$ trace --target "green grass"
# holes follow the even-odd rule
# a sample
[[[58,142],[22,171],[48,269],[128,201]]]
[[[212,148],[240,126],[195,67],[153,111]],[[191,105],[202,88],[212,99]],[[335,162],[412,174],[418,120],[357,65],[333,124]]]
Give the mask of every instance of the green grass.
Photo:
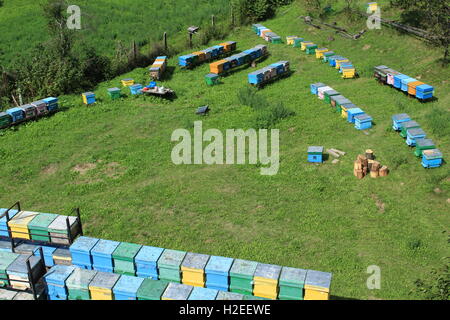
[[[75,206],[81,207],[85,233],[90,236],[251,260],[267,263],[333,272],[332,295],[337,298],[376,299],[416,299],[422,297],[413,291],[415,279],[429,280],[431,269],[440,267],[448,252],[445,233],[449,224],[449,172],[447,166],[426,171],[401,137],[390,129],[392,114],[406,112],[421,124],[426,132],[431,132],[436,118],[444,117],[449,105],[448,82],[449,71],[436,63],[441,53],[426,46],[417,40],[402,36],[388,29],[369,31],[358,41],[343,39],[330,30],[318,30],[307,27],[296,17],[301,14],[296,5],[280,9],[277,18],[262,23],[284,37],[291,34],[302,36],[352,59],[361,75],[360,79],[342,80],[337,71],[299,50],[285,45],[269,45],[270,57],[260,67],[282,60],[289,60],[294,71],[291,76],[268,85],[258,93],[272,103],[282,101],[296,115],[279,122],[281,161],[279,174],[271,177],[261,176],[257,165],[228,165],[216,166],[196,165],[174,166],[169,158],[173,146],[170,137],[174,129],[188,127],[193,120],[202,119],[204,129],[250,128],[254,123],[256,111],[239,104],[236,92],[247,85],[247,75],[252,69],[241,70],[221,79],[223,84],[212,87],[205,86],[203,78],[208,71],[208,64],[189,71],[177,70],[163,85],[175,89],[178,98],[172,102],[146,97],[130,97],[114,102],[109,101],[105,88],[119,85],[120,78],[131,77],[142,83],[149,82],[146,69],[138,69],[95,88],[99,102],[90,108],[82,105],[80,95],[61,97],[61,104],[67,108],[52,117],[4,131],[0,142],[0,203],[5,207],[20,199],[25,209],[44,212],[67,213]],[[355,129],[309,91],[309,84],[320,81],[332,86],[372,116],[376,124],[367,135]],[[422,80],[436,87],[437,102],[423,104],[389,87],[377,84],[372,75],[372,66],[384,64],[414,77],[421,75]],[[373,149],[378,159],[391,168],[391,174],[385,178],[357,180],[353,175],[353,161],[368,148]],[[306,163],[306,150],[311,144],[337,148],[348,152],[338,164],[313,165]],[[243,50],[264,42],[245,27],[233,33],[227,40],[238,40],[238,49]],[[381,267],[381,290],[368,290],[366,269],[370,264]],[[430,136],[448,159],[449,136],[432,132]],[[206,104],[213,108],[209,117],[199,118],[194,114],[197,107]],[[88,169],[84,174],[75,172],[74,167]],[[169,66],[175,67],[177,59],[170,59]],[[335,41],[326,41],[332,35]]]

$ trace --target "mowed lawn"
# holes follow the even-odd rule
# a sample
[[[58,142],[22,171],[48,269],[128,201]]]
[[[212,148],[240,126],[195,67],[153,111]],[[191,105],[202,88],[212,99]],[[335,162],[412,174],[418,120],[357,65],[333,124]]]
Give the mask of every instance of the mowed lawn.
[[[270,57],[258,67],[282,60],[290,60],[294,74],[267,86],[258,93],[272,102],[282,101],[297,114],[279,123],[281,160],[279,173],[274,176],[261,176],[257,165],[174,165],[171,160],[171,133],[178,128],[190,128],[194,120],[202,120],[204,129],[253,128],[255,112],[237,101],[237,91],[247,85],[247,74],[254,69],[241,69],[222,79],[222,85],[206,87],[203,76],[209,72],[208,64],[185,72],[176,67],[176,58],[170,59],[168,78],[162,84],[175,90],[178,98],[171,102],[148,97],[129,97],[111,103],[106,94],[106,88],[120,85],[120,78],[133,77],[137,82],[148,83],[147,69],[138,69],[95,88],[99,102],[91,107],[83,106],[79,95],[61,97],[62,111],[52,117],[2,132],[0,138],[0,207],[7,207],[19,199],[26,210],[67,214],[74,207],[80,207],[86,235],[187,251],[238,258],[273,264],[333,272],[332,295],[336,298],[377,299],[413,299],[422,297],[413,291],[415,279],[429,280],[431,270],[444,264],[442,258],[448,255],[449,193],[450,176],[447,164],[439,169],[425,170],[401,137],[391,130],[391,115],[406,112],[418,122],[447,157],[450,153],[448,127],[432,131],[437,119],[429,117],[433,109],[448,113],[450,98],[448,91],[449,70],[434,62],[442,54],[414,39],[399,35],[388,29],[369,31],[358,41],[344,39],[330,30],[318,30],[308,27],[297,17],[302,14],[295,5],[279,10],[277,18],[262,23],[283,37],[292,34],[304,37],[351,59],[361,75],[360,79],[342,80],[338,71],[297,49],[284,45],[269,45]],[[375,126],[365,134],[346,122],[329,106],[310,93],[309,84],[320,81],[332,86],[374,118]],[[373,79],[372,67],[382,63],[435,86],[437,101],[423,104],[389,87],[380,85]],[[379,161],[391,169],[389,177],[358,180],[353,175],[353,161],[368,148],[373,149]],[[306,162],[306,150],[311,144],[344,150],[347,154],[336,164],[311,165]],[[224,40],[237,40],[239,51],[264,43],[246,26]],[[381,290],[367,290],[367,267],[373,265],[381,267]],[[202,118],[195,115],[196,108],[206,104],[212,108],[211,115]]]

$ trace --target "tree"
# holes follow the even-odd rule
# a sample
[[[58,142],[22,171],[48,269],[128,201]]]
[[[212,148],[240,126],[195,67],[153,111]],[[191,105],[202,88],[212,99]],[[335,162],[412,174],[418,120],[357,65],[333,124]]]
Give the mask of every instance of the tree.
[[[444,50],[443,62],[448,64],[449,60],[450,30],[450,6],[448,1],[436,0],[391,0],[391,5],[405,10],[401,17],[405,18],[411,16],[410,12],[416,12],[422,16],[421,22],[422,26],[431,34],[429,41]],[[419,16],[414,13],[415,18]]]

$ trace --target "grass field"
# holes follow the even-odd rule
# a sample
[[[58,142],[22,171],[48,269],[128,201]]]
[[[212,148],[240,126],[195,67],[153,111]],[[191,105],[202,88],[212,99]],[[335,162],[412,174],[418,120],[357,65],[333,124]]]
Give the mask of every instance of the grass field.
[[[304,37],[351,59],[361,75],[360,79],[342,80],[336,70],[299,50],[285,45],[269,45],[270,56],[260,67],[281,60],[289,60],[294,71],[293,75],[265,87],[259,93],[272,102],[282,101],[297,114],[279,123],[281,160],[279,174],[273,177],[261,176],[256,165],[194,165],[174,166],[170,157],[174,144],[169,141],[174,129],[191,127],[196,107],[207,104],[213,109],[209,117],[202,118],[204,129],[252,128],[255,112],[239,103],[235,93],[247,84],[247,74],[253,69],[241,70],[223,78],[220,86],[206,87],[203,78],[209,69],[206,64],[191,71],[176,69],[163,84],[176,90],[178,98],[172,102],[146,97],[129,97],[112,103],[107,97],[106,88],[119,85],[120,78],[132,77],[139,83],[148,83],[147,69],[138,69],[95,88],[99,101],[94,107],[83,106],[79,95],[60,97],[65,110],[52,117],[1,132],[0,206],[5,207],[20,199],[25,209],[45,212],[68,213],[72,207],[81,206],[86,235],[187,251],[254,260],[267,263],[333,272],[332,295],[336,298],[379,299],[416,299],[422,297],[413,291],[415,279],[430,280],[430,270],[442,266],[444,256],[448,256],[449,194],[450,177],[447,165],[437,169],[425,170],[401,137],[391,130],[391,115],[406,112],[420,123],[448,159],[450,152],[448,70],[435,63],[442,53],[412,38],[399,35],[387,28],[369,31],[358,41],[347,40],[331,31],[312,29],[296,18],[303,12],[295,5],[280,9],[276,18],[262,23],[284,37],[292,34]],[[324,103],[310,93],[309,84],[320,81],[332,86],[373,117],[376,125],[365,134],[355,129]],[[382,63],[436,87],[437,102],[423,104],[389,87],[377,84],[372,75],[372,67]],[[372,148],[381,162],[391,168],[391,174],[386,178],[357,180],[353,175],[353,160],[367,148]],[[312,144],[345,150],[347,154],[336,166],[329,161],[319,166],[306,163],[306,148]],[[237,41],[239,51],[264,42],[246,27],[234,32],[227,40]],[[368,290],[366,268],[374,264],[381,268],[381,290]],[[358,32],[364,23],[351,27]],[[168,65],[176,67],[175,57]]]

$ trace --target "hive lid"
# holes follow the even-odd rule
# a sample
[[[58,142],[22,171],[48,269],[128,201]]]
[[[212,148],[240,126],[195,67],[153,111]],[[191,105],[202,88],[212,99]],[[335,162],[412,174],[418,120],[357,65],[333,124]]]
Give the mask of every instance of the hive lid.
[[[88,289],[89,284],[95,276],[96,276],[97,272],[96,270],[88,270],[79,268],[75,268],[75,269],[72,273],[67,279],[66,281],[66,285],[71,288],[84,289]]]
[[[69,249],[59,248],[57,248],[52,254],[54,258],[58,258],[66,260],[70,260],[72,257],[71,253]]]
[[[0,251],[0,270],[6,270],[10,264],[14,262],[19,256],[19,254],[8,252]]]
[[[86,92],[82,94],[87,97],[93,96],[96,94],[92,92]]]
[[[294,268],[288,267],[283,267],[280,276],[280,280],[279,278],[280,283],[290,284],[297,285],[301,286],[304,285],[306,278],[307,270],[303,269]]]
[[[315,83],[310,86],[312,86],[317,88],[321,87],[325,87],[326,85],[323,83],[322,83],[318,82],[320,83]]]
[[[331,284],[332,274],[327,272],[316,271],[312,270],[308,270],[306,276],[305,286],[306,285],[308,285],[317,287],[329,290]]]
[[[362,109],[358,108],[350,108],[352,109],[347,109],[347,113],[353,114],[357,114],[364,113],[364,111]]]
[[[0,210],[0,222],[6,222],[6,215],[4,215],[7,209],[3,208],[1,209]],[[13,218],[18,212],[17,210],[9,210],[9,219]],[[3,230],[1,231],[5,231],[7,230]]]
[[[120,91],[120,89],[116,87],[112,88],[108,88],[107,90],[110,92],[115,92]]]
[[[124,78],[126,79],[122,79],[122,81],[132,81],[135,79],[131,78]]]
[[[99,271],[93,279],[89,285],[89,287],[96,287],[100,288],[109,289],[111,290],[120,277],[120,275],[112,273],[102,272]]]
[[[360,121],[367,121],[372,120],[372,116],[371,118],[370,116],[366,114],[363,114],[355,116],[355,120],[356,119]]]
[[[416,146],[420,148],[425,147],[430,147],[435,145],[434,143],[431,139],[427,139],[424,138],[420,139],[416,139]]]
[[[33,255],[34,253],[39,251],[39,249],[41,246],[33,244],[26,243],[22,243],[15,248],[15,253],[24,254],[29,254]]]
[[[194,287],[189,297],[189,300],[215,300],[219,291],[215,289],[206,288],[198,287]]]
[[[188,298],[193,288],[194,287],[183,284],[173,283],[169,283],[163,295],[164,298],[174,300],[188,300]]]
[[[395,121],[405,120],[410,119],[409,115],[405,113],[401,113],[403,114],[397,114],[391,117]]]
[[[439,159],[443,157],[443,156],[442,152],[438,149],[428,149],[430,150],[426,150],[422,151],[423,154],[425,158],[430,160],[433,159]]]
[[[43,213],[39,213],[28,225],[29,228],[39,228],[46,229],[58,216],[57,214]]]
[[[32,105],[40,107],[38,106],[41,106],[46,105],[45,101],[41,100],[38,100],[38,101],[31,102]]]
[[[332,96],[339,95],[340,93],[335,90],[326,90],[328,91],[324,91],[324,95],[326,95],[331,97]]]
[[[154,280],[146,278],[142,283],[139,289],[138,290],[138,296],[140,297],[149,298],[153,298],[159,300],[167,287],[169,283],[168,281],[160,280]]]
[[[13,300],[13,299],[17,294],[17,292],[15,291],[8,290],[4,289],[0,289],[0,300]]]
[[[143,246],[135,257],[135,261],[138,262],[154,262],[156,263],[163,252],[164,250],[163,248],[147,246]]]
[[[208,261],[210,256],[205,254],[189,253],[191,252],[187,253],[182,263],[182,267],[195,269],[199,269],[203,270],[207,264]]]
[[[28,225],[29,222],[37,216],[40,214],[36,212],[24,211],[20,211],[20,212],[16,214],[13,218],[10,219],[9,223],[15,225]]]
[[[426,135],[426,134],[422,128],[413,128],[408,130],[407,129],[407,134],[414,137],[415,136],[417,136]]]
[[[404,122],[402,125],[403,128],[405,129],[415,127],[419,127],[419,124],[415,121],[406,121],[408,122]]]
[[[58,265],[54,265],[44,276],[44,277],[47,282],[60,283],[65,283],[65,281],[72,273],[75,269],[75,267],[71,266]]]
[[[96,245],[99,240],[99,239],[89,237],[81,236],[76,239],[74,243],[70,246],[70,250],[73,251],[78,251],[85,252],[89,253],[92,248]]]
[[[122,242],[116,249],[113,253],[113,258],[133,259],[139,251],[141,249],[142,245],[134,244],[132,243]]]
[[[9,241],[1,241],[0,239],[0,252],[11,252],[11,242]],[[1,261],[1,256],[0,259]]]
[[[59,215],[48,227],[51,232],[67,232],[67,222],[66,224],[67,217],[69,218],[69,223],[70,227],[74,227],[72,226],[78,221],[77,217],[71,216],[66,216]]]
[[[346,110],[354,108],[358,108],[357,107],[355,104],[351,103],[345,103],[340,106],[346,109]]]
[[[165,249],[158,261],[158,264],[166,265],[175,267],[179,267],[181,264],[186,254],[184,251]]]
[[[250,261],[246,260],[236,259],[233,264],[231,268],[230,273],[243,276],[249,277],[253,277],[254,274],[258,263],[254,261]]]
[[[205,268],[206,272],[219,272],[228,273],[233,263],[234,259],[226,257],[215,256],[211,256]]]
[[[379,71],[384,69],[388,69],[388,67],[384,65],[380,65],[373,68],[377,71]]]
[[[434,87],[430,85],[424,84],[418,86],[417,85],[416,90],[423,91],[433,91],[434,89]]]
[[[95,246],[91,249],[91,254],[97,254],[112,255],[112,254],[116,249],[119,246],[120,242],[108,240],[100,239]]]
[[[254,277],[259,277],[267,279],[278,280],[279,277],[281,272],[281,266],[275,265],[266,264],[258,263],[257,267],[255,271]]]
[[[138,290],[144,280],[144,278],[137,277],[125,275],[122,275],[119,280],[118,280],[114,286],[113,291],[123,292],[135,294]]]
[[[324,147],[320,146],[310,146],[312,147],[308,147],[308,153],[323,153]]]
[[[237,293],[221,291],[219,291],[218,296],[217,294],[216,300],[242,300],[244,299],[244,295]]]

